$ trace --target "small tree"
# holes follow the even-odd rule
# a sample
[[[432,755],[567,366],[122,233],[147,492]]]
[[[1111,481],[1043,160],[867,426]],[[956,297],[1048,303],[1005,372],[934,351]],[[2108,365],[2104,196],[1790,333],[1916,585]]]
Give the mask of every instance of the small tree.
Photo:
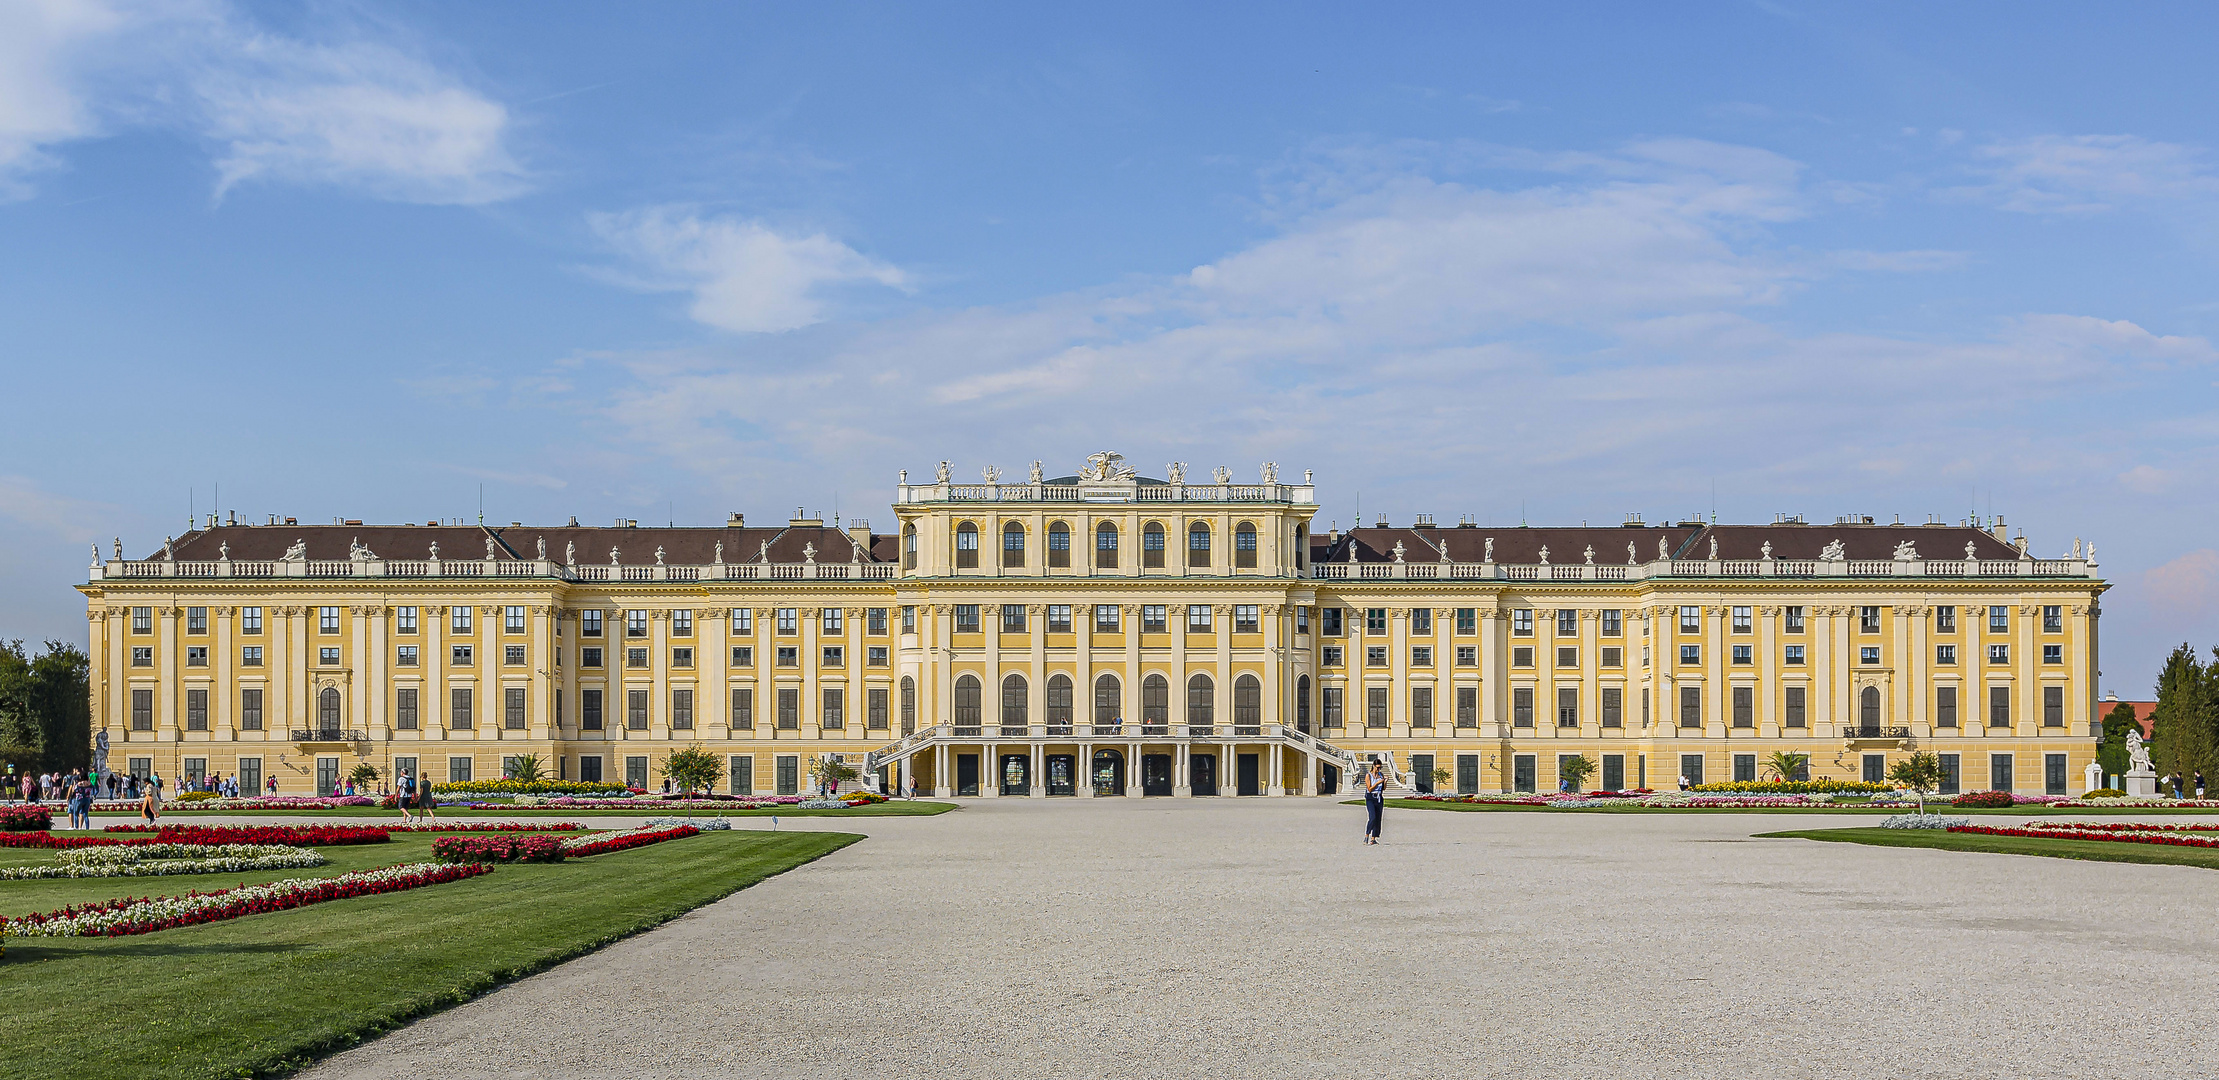
[[[829,755],[812,758],[809,770],[810,775],[819,783],[821,791],[828,796],[835,793],[839,783],[859,779],[860,773],[854,767]]]
[[[505,757],[503,761],[503,778],[527,783],[535,783],[546,779],[542,763],[536,754],[525,754]]]
[[[1597,761],[1583,754],[1560,758],[1559,766],[1560,777],[1569,783],[1570,789],[1574,792],[1579,791],[1584,783],[1598,768]]]
[[[688,746],[672,753],[663,761],[662,774],[690,800],[694,792],[711,790],[724,769],[724,763],[717,754],[699,746]]]
[[[1434,767],[1430,777],[1436,789],[1449,784],[1453,781],[1453,771],[1446,767]]]
[[[367,762],[363,762],[354,767],[348,774],[348,780],[357,786],[358,791],[367,788],[376,783],[380,775],[378,769],[373,765]]]
[[[1766,767],[1774,773],[1776,778],[1782,781],[1795,780],[1805,775],[1811,757],[1807,753],[1787,751],[1775,751],[1766,759]]]
[[[1931,752],[1918,751],[1891,766],[1886,774],[1888,779],[1913,791],[1918,796],[1918,812],[1924,814],[1924,799],[1929,791],[1938,788],[1943,773],[1939,758]]]

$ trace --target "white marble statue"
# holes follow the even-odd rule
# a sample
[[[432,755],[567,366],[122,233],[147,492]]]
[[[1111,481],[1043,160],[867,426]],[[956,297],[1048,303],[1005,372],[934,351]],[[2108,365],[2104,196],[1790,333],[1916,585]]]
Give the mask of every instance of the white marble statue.
[[[1212,475],[1215,482],[1222,485],[1229,483],[1231,476],[1231,470],[1225,466],[1221,465],[1214,468]]]
[[[547,544],[543,535],[537,538],[537,559],[544,562],[547,558]]]
[[[1406,550],[1404,544],[1398,539],[1392,549],[1393,558],[1395,562],[1400,563],[1405,561]]]
[[[936,471],[936,482],[942,484],[950,483],[951,473],[950,462],[944,460],[939,462]]]
[[[612,546],[610,553],[610,564],[613,568],[619,566],[620,548]]]
[[[1770,561],[1772,558],[1772,545],[1768,539],[1761,546],[1761,561]]]
[[[1915,547],[1915,541],[1906,539],[1898,542],[1894,547],[1893,559],[1900,561],[1911,561],[1920,559]]]
[[[90,548],[92,553],[92,557],[90,565],[96,567],[103,565],[97,543],[91,543]]]
[[[120,536],[114,538],[113,547],[114,557],[114,561],[120,562],[124,561],[123,551],[120,541]]]
[[[767,564],[769,561],[767,552],[768,544],[767,540],[759,541],[759,561]]]
[[[1002,474],[998,467],[993,465],[987,465],[982,470],[982,477],[987,484],[997,484]]]
[[[566,541],[565,558],[565,566],[576,566],[576,550],[574,541]]]
[[[1637,552],[1635,543],[1628,541],[1628,566],[1637,564]]]
[[[1491,564],[1494,560],[1493,549],[1494,541],[1492,537],[1487,537],[1484,542],[1483,555],[1483,561]]]
[[[805,563],[814,563],[816,551],[813,543],[805,543],[804,550]]]
[[[1965,546],[1965,560],[1968,562],[1976,561],[1976,546],[1974,542],[1968,541]]]
[[[1661,561],[1667,560],[1671,557],[1666,536],[1660,535],[1658,541],[1658,552],[1657,559]]]
[[[723,542],[720,540],[714,544],[713,564],[722,564],[724,560],[723,557]]]
[[[1278,483],[1276,462],[1266,462],[1262,463],[1261,470],[1262,482],[1268,485]]]
[[[1102,481],[1126,480],[1134,478],[1134,471],[1125,461],[1121,454],[1113,451],[1105,451],[1088,456],[1086,466],[1080,473],[1081,480]]]
[[[664,565],[665,559],[665,551],[663,547],[659,545],[654,553],[655,563],[657,566]]]
[[[228,542],[219,543],[219,560],[228,561],[229,557],[228,552]],[[95,550],[97,555],[97,548]]]
[[[492,561],[496,559],[496,546],[494,540],[489,537],[485,539],[485,553],[484,557],[486,561]]]
[[[1843,543],[1838,538],[1830,541],[1822,550],[1819,557],[1821,561],[1845,561],[1846,557]]]
[[[349,557],[351,561],[367,561],[377,558],[372,550],[360,541],[358,536],[350,540]]]
[[[435,540],[429,546],[429,559],[436,562],[440,559],[439,546]]]
[[[1031,463],[1028,475],[1028,483],[1038,485],[1044,482],[1043,462],[1036,460]]]
[[[1591,544],[1585,547],[1584,557],[1586,565],[1593,565],[1594,561],[1594,549]]]
[[[2154,769],[2148,749],[2142,738],[2138,725],[2129,729],[2126,740],[2130,763],[2129,772],[2152,773]]]
[[[166,561],[174,560],[174,554],[173,549],[174,541],[174,537],[166,536],[164,545],[162,551],[162,558]]]
[[[1174,461],[1167,464],[1167,478],[1168,482],[1175,485],[1184,483],[1185,473],[1185,462]]]
[[[288,547],[281,557],[281,561],[289,561],[293,562],[306,561],[306,545],[304,539],[297,539],[294,543]]]
[[[1549,549],[1545,544],[1540,548],[1539,555],[1539,560],[1541,565],[1549,565]]]
[[[1719,556],[1719,547],[1717,537],[1712,537],[1709,542],[1708,553],[1708,561],[1717,561]]]

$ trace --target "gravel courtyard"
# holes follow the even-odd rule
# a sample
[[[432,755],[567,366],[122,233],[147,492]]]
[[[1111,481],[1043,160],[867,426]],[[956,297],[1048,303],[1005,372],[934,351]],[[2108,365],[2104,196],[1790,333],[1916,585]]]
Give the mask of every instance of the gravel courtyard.
[[[781,828],[844,828],[872,838],[628,941],[392,1034],[308,1071],[307,1077],[764,1077],[861,1075],[1012,1080],[1052,1077],[1649,1076],[1927,1077],[2172,1075],[2219,1052],[2219,1025],[2209,1021],[2208,973],[2219,956],[2209,871],[1749,838],[1814,822],[1795,815],[1611,815],[1389,811],[1384,845],[1360,847],[1362,808],[1313,799],[979,800],[938,818],[784,821]]]

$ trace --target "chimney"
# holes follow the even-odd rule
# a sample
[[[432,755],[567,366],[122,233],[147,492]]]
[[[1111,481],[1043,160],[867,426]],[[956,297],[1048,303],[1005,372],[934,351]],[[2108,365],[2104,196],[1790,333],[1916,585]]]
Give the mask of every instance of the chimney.
[[[2008,530],[2002,515],[1997,515],[1992,519],[1991,526],[1992,534],[1999,540],[2008,543]]]
[[[872,540],[870,525],[867,520],[859,519],[850,519],[847,525],[846,532],[853,543],[863,551],[866,557],[870,555]]]
[[[744,513],[734,511],[728,516],[727,525],[728,528],[744,528]]]

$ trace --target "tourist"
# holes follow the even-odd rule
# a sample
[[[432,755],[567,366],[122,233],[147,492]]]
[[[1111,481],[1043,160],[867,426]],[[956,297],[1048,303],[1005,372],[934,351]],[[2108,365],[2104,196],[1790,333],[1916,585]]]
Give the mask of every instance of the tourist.
[[[1377,845],[1381,834],[1386,782],[1384,765],[1374,760],[1366,776],[1365,785],[1365,797],[1367,812],[1367,823],[1364,842],[1368,845]]]
[[[432,783],[427,776],[418,782],[418,807],[422,814],[422,820],[426,822],[436,822],[436,799]]]
[[[2204,776],[2199,768],[2194,775],[2194,783],[2195,797],[2199,800],[2205,799],[2205,783]]]
[[[268,796],[273,798],[277,795],[278,789],[278,782],[276,777],[273,775],[267,779],[266,788]]]
[[[413,822],[412,803],[415,797],[413,777],[409,771],[403,770],[399,775],[397,781],[398,792],[396,798],[396,805],[400,811],[403,822]]]
[[[143,794],[139,802],[139,808],[144,824],[154,825],[158,819],[160,810],[160,800],[155,787],[151,783],[145,786]]]
[[[1683,774],[1679,777],[1678,782],[1680,791],[1685,792],[1689,790],[1691,786],[1689,777]]]
[[[91,782],[80,777],[69,789],[67,806],[68,810],[69,829],[91,829],[90,816],[93,799],[93,786]]]

